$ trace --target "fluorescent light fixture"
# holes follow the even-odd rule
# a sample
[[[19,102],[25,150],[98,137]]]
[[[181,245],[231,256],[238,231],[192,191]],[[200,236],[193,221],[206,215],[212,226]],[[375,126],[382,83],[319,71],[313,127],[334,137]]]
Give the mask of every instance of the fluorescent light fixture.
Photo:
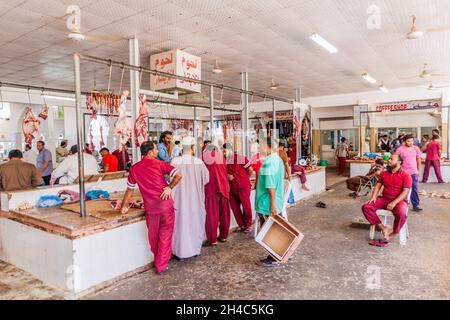
[[[41,95],[42,98],[51,100],[55,100],[72,101],[76,101],[76,99],[72,97],[64,96],[47,95]]]
[[[218,74],[222,73],[223,70],[221,69],[219,64],[217,59],[215,62],[215,64],[212,70],[213,73]]]
[[[275,82],[273,78],[272,80],[269,88],[272,90],[277,90],[279,85],[276,83]]]
[[[150,90],[140,89],[139,93],[142,94],[149,96],[169,99],[178,100],[178,91],[176,91],[172,94],[164,93]]]
[[[317,43],[317,44],[321,46],[328,51],[333,54],[338,52],[338,49],[331,44],[317,33],[314,33],[314,34],[310,36],[310,39]]]
[[[367,73],[363,73],[362,75],[363,79],[364,79],[370,83],[374,84],[377,83],[377,80],[371,76]]]
[[[387,93],[390,91],[383,85],[380,85],[379,88],[382,92]]]

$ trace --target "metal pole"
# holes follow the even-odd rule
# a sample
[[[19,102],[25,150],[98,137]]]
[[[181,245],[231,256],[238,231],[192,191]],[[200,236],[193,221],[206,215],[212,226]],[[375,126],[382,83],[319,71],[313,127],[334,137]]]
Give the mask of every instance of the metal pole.
[[[81,89],[80,66],[80,57],[78,54],[74,54],[74,63],[75,85],[76,109],[77,142],[78,146],[78,158],[79,180],[80,206],[80,217],[86,217],[86,207],[84,177],[84,164],[82,138],[82,131],[81,129],[83,112],[81,106]]]
[[[361,158],[362,154],[362,115],[360,111],[359,117],[360,115],[359,130],[359,155]]]
[[[211,84],[210,89],[210,134],[212,143],[214,143],[214,117],[214,88]]]
[[[277,129],[276,124],[277,124],[276,121],[276,114],[275,99],[273,99],[272,101],[272,105],[273,121],[273,126],[272,139],[275,139],[277,137],[276,132],[276,127]]]
[[[195,155],[198,156],[199,156],[199,150],[201,150],[201,148],[199,148],[198,138],[197,129],[197,109],[198,108],[194,107],[194,113],[193,130],[193,135],[195,143],[196,149]]]
[[[248,73],[246,72],[241,72],[242,90],[243,90],[242,97],[243,109],[241,114],[242,132],[242,152],[244,156],[249,157],[248,138],[247,139],[248,129],[248,92],[247,94],[248,88]]]
[[[299,137],[297,137],[296,146],[296,164],[298,161],[298,159],[302,157],[302,136],[301,133]],[[296,102],[300,103],[301,101],[301,90],[300,88],[296,88],[295,91],[295,98]],[[300,112],[298,112],[297,116],[301,122],[302,121],[300,118],[300,117],[301,110],[296,110]]]
[[[450,158],[450,104],[447,108],[447,158]]]
[[[135,70],[130,70],[130,75],[131,97],[131,119],[133,126],[136,121],[137,115],[137,111],[139,107],[139,101],[140,79],[140,74]],[[139,66],[140,62],[139,47],[138,38],[133,38],[129,40],[130,62],[132,65]],[[137,163],[139,160],[139,151],[135,145],[135,133],[132,129],[132,142],[131,146],[132,150],[132,155],[133,163]]]

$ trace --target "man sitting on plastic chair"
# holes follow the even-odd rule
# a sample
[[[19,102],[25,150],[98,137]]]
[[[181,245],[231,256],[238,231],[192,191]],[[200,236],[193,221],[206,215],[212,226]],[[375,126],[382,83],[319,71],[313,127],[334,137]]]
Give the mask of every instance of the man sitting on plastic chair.
[[[408,207],[408,202],[407,200],[410,188],[412,187],[412,179],[409,174],[402,170],[403,159],[398,155],[393,154],[389,160],[387,170],[382,173],[373,191],[372,197],[367,203],[363,205],[362,210],[364,215],[371,225],[377,225],[381,230],[384,236],[385,241],[392,239],[399,234],[406,222]],[[393,231],[389,232],[387,226],[383,225],[377,213],[377,210],[388,210],[392,212],[395,218],[394,222]],[[378,196],[382,186],[384,188],[381,197]]]

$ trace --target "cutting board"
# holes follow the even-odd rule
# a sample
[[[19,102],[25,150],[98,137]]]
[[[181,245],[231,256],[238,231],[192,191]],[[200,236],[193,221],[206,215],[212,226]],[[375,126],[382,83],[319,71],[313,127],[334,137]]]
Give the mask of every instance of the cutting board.
[[[139,216],[145,214],[145,209],[131,209],[125,214],[123,214],[119,211],[111,208],[111,200],[93,200],[86,202],[86,210],[88,215],[96,218],[108,220],[111,219],[120,219],[126,217],[135,216]],[[80,213],[80,207],[79,203],[70,204],[62,205],[60,209],[71,211],[76,213]]]

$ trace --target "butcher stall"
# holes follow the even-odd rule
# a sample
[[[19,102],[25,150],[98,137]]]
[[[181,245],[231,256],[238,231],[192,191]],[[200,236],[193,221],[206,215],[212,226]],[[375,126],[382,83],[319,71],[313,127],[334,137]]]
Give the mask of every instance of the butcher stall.
[[[148,241],[148,233],[141,196],[137,190],[131,201],[132,208],[126,215],[114,209],[116,202],[122,198],[127,186],[125,173],[89,175],[84,174],[83,158],[80,151],[78,158],[79,178],[71,185],[59,185],[9,192],[0,192],[0,259],[21,268],[47,284],[63,289],[67,294],[67,298],[75,298],[88,294],[122,278],[147,269],[152,265],[153,258]],[[248,114],[240,111],[248,109],[248,95],[257,96],[258,93],[248,91],[248,86],[240,89],[161,72],[109,60],[89,57],[83,59],[121,69],[120,89],[116,95],[110,89],[101,92],[95,89],[89,92],[82,92],[80,80],[80,55],[75,54],[75,110],[63,121],[67,125],[73,125],[71,135],[75,133],[78,149],[83,150],[86,143],[122,149],[130,140],[133,163],[139,160],[139,146],[144,140],[156,138],[161,131],[174,129],[181,135],[192,135],[199,142],[209,138],[217,143],[221,141],[215,128],[225,128],[223,138],[232,137],[243,153],[249,156],[250,146],[246,136],[242,133],[249,129]],[[209,86],[210,106],[160,100],[171,95],[139,89],[139,79],[143,73],[180,79],[188,83],[193,82]],[[285,205],[293,205],[325,191],[325,168],[311,166],[306,169],[309,191],[302,190],[299,176],[293,175]],[[215,111],[213,88],[219,88],[221,102],[224,88],[239,94],[242,104],[237,107],[220,107],[221,117]],[[26,139],[37,140],[37,117],[25,111],[23,133]],[[277,130],[275,103],[277,98],[259,94],[265,100],[271,101],[265,113],[272,112],[272,129]],[[122,90],[123,75],[125,68],[135,72],[130,91]],[[297,137],[301,134],[302,108],[294,109],[299,115],[293,127]],[[168,105],[166,115],[157,115],[154,105]],[[56,113],[54,107],[47,122],[49,135],[53,130],[51,117]],[[172,110],[180,110],[184,107],[194,114],[178,114],[174,116]],[[231,213],[231,232],[238,226]],[[60,198],[61,202],[49,205],[49,199]],[[292,101],[283,99],[288,109],[292,109]],[[255,190],[251,190],[251,201],[254,206]],[[19,149],[23,142],[22,137],[17,137]],[[131,112],[127,112],[126,106],[131,100]],[[235,138],[234,130],[242,132]],[[301,147],[299,143],[297,155],[301,154]],[[45,116],[47,111],[43,108],[41,113]],[[223,116],[228,111],[231,116]]]

